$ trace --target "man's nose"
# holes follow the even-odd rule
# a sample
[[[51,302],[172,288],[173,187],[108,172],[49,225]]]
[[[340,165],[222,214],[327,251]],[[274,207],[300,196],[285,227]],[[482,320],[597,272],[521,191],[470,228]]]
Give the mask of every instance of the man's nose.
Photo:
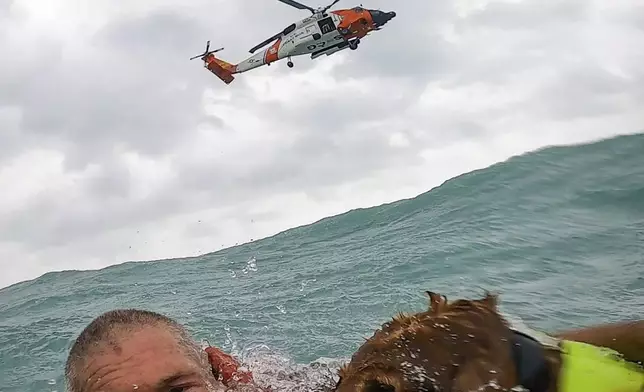
[[[378,27],[382,26],[385,24],[390,20],[396,17],[396,13],[393,11],[389,12],[385,12],[378,10],[369,10],[370,13],[373,21],[377,28]]]

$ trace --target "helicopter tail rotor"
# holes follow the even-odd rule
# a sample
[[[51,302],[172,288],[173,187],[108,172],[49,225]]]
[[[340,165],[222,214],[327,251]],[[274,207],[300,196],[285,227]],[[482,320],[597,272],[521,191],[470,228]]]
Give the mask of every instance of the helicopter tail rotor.
[[[210,47],[210,41],[207,41],[206,48],[204,52],[204,53],[191,57],[190,60],[193,60],[199,58],[204,59],[207,55],[218,52],[224,49],[223,47],[221,48],[210,51],[209,49]]]

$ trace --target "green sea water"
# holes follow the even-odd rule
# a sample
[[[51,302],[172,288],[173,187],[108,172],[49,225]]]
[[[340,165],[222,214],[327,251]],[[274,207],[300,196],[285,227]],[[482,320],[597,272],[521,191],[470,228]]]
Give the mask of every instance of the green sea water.
[[[99,313],[118,307],[137,307],[162,312],[183,322],[197,339],[205,339],[247,359],[262,378],[278,380],[280,371],[300,371],[296,381],[282,381],[283,390],[307,390],[328,381],[334,366],[349,356],[373,330],[397,312],[423,309],[426,305],[425,290],[439,291],[451,298],[480,296],[486,288],[500,293],[503,313],[536,329],[545,331],[644,316],[644,134],[614,138],[586,145],[549,148],[513,158],[480,171],[465,174],[415,198],[373,208],[356,210],[256,242],[194,258],[124,264],[97,271],[73,271],[53,273],[0,290],[0,392],[65,391],[62,370],[68,349],[78,332]],[[312,360],[329,366],[308,366]]]

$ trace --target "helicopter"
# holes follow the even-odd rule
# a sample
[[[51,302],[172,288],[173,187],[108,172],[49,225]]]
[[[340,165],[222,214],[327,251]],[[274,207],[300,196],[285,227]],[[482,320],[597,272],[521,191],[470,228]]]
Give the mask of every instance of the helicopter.
[[[250,49],[252,56],[237,64],[231,64],[213,55],[225,48],[210,50],[210,41],[207,41],[205,52],[189,59],[192,60],[199,58],[204,61],[204,67],[214,74],[226,84],[230,84],[234,79],[233,75],[249,71],[265,65],[269,66],[276,61],[288,58],[287,67],[294,68],[292,57],[310,54],[311,60],[323,55],[331,55],[345,49],[356,50],[362,39],[372,31],[380,30],[384,25],[396,16],[395,12],[386,12],[378,10],[368,9],[358,6],[348,9],[328,10],[341,0],[334,0],[331,4],[316,9],[293,0],[277,0],[300,10],[308,10],[313,14],[288,26],[281,31]],[[269,46],[261,52],[256,51]]]

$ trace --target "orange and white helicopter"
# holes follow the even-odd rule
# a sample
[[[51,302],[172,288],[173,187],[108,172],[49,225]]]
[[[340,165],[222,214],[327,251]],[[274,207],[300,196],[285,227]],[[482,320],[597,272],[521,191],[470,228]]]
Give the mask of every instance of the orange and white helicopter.
[[[215,57],[214,53],[220,52],[223,48],[210,51],[210,40],[207,43],[205,52],[190,59],[202,58],[206,68],[227,84],[231,83],[234,79],[233,74],[242,73],[269,64],[288,57],[287,65],[292,69],[293,65],[291,57],[310,54],[312,60],[324,54],[329,55],[348,48],[353,50],[357,49],[361,38],[365,37],[371,31],[379,30],[389,21],[396,16],[396,12],[387,12],[357,7],[326,12],[340,0],[335,0],[330,5],[316,9],[300,3],[294,0],[277,0],[299,9],[311,11],[312,15],[296,22],[251,49],[249,53],[254,53],[267,45],[272,44],[261,52],[257,53],[238,64],[232,64]]]

